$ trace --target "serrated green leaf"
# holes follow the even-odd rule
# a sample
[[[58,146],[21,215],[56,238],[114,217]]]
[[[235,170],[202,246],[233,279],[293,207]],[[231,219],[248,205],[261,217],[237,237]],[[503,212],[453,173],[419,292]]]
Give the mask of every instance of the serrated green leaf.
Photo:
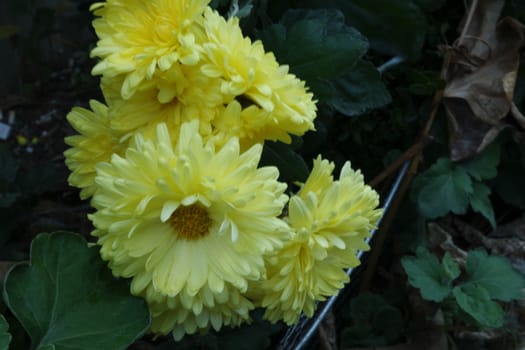
[[[123,349],[143,334],[149,326],[149,314],[144,300],[130,296],[128,284],[123,280],[115,280],[99,256],[97,246],[88,248],[86,241],[78,235],[69,233],[39,234],[31,243],[30,262],[16,265],[6,274],[3,293],[6,304],[21,323],[31,338],[33,349],[79,350],[112,349]]]
[[[464,214],[468,207],[470,196],[473,191],[472,180],[465,169],[454,164],[447,158],[439,158],[436,163],[414,180],[412,197],[415,197],[416,202],[421,213],[425,218],[432,219],[443,216],[450,212],[457,214]]]
[[[490,293],[479,284],[474,284],[472,285],[466,285],[458,286],[453,289],[453,294],[459,306],[483,327],[501,327],[503,324],[503,311],[499,305],[490,299]]]
[[[391,102],[391,97],[382,80],[378,71],[371,63],[360,60],[351,72],[343,75],[339,78],[330,81],[334,87],[334,90],[327,102],[331,106],[344,115],[349,116],[355,116],[363,114],[373,109],[382,107]]]
[[[409,282],[413,287],[420,289],[421,294],[424,299],[439,302],[443,301],[451,292],[451,283],[453,279],[449,277],[442,265],[439,262],[436,256],[432,254],[426,249],[422,247],[418,247],[416,251],[416,256],[406,256],[402,257],[401,262],[404,269],[408,276]]]
[[[496,228],[496,223],[495,216],[491,202],[489,196],[491,192],[490,188],[481,182],[475,181],[473,184],[473,192],[470,197],[470,203],[473,210],[481,214],[489,221],[493,228]]]
[[[472,177],[479,181],[494,178],[497,174],[497,167],[500,161],[500,146],[498,142],[494,142],[484,150],[484,151],[473,158],[464,162],[460,163],[467,171]]]
[[[263,42],[266,49],[273,52],[281,64],[286,64],[290,66],[290,71],[306,81],[309,88],[316,94],[322,94],[322,90],[326,89],[324,81],[337,76],[352,69],[359,59],[368,50],[368,40],[355,29],[345,25],[344,16],[340,11],[333,9],[324,9],[320,10],[289,10],[283,17],[280,24],[276,24],[257,34]]]
[[[487,291],[492,299],[504,301],[509,301],[513,299],[522,298],[525,296],[522,290],[525,288],[525,278],[519,272],[515,271],[507,258],[500,256],[489,256],[485,251],[479,250],[469,252],[466,263],[466,268],[467,278],[462,285],[476,284],[480,285]]]
[[[371,49],[386,55],[407,57],[411,59],[418,58],[424,43],[427,25],[425,15],[417,5],[408,0],[351,0],[301,0],[301,7],[326,8],[336,7],[343,12],[348,24],[358,29],[370,41]]]
[[[264,145],[260,163],[261,166],[270,165],[276,166],[280,171],[279,180],[286,182],[298,182],[296,181],[304,182],[309,174],[308,166],[302,157],[292,149],[292,146],[279,142],[273,142],[267,141]]]
[[[460,274],[460,269],[458,264],[452,257],[448,252],[446,252],[443,257],[442,262],[442,266],[444,271],[447,276],[451,281],[456,279]]]
[[[9,349],[9,345],[11,341],[12,337],[10,333],[9,332],[9,325],[5,318],[1,314],[0,316],[0,350],[5,350]]]

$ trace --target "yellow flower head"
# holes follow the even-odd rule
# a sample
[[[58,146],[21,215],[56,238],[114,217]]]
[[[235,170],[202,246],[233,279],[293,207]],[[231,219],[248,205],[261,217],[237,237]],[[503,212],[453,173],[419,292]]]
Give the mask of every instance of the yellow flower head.
[[[288,234],[288,227],[278,218],[288,198],[283,193],[287,185],[277,181],[279,171],[274,167],[257,168],[262,149],[262,145],[255,145],[244,153],[240,152],[238,140],[233,138],[217,151],[212,141],[204,143],[199,133],[198,120],[182,124],[175,143],[164,123],[159,124],[155,136],[147,139],[138,133],[123,156],[114,155],[110,162],[98,164],[96,182],[98,189],[91,202],[98,211],[89,216],[97,230],[92,233],[99,238],[102,257],[108,261],[115,276],[133,277],[131,289],[133,294],[143,296],[148,302],[153,317],[152,332],[163,334],[173,331],[175,337],[212,327],[217,330],[223,325],[237,325],[249,319],[248,311],[253,308],[252,302],[242,295],[247,291],[248,282],[261,279],[265,275],[264,256],[281,247]]]
[[[371,229],[375,227],[383,210],[377,208],[379,202],[377,193],[364,183],[363,177],[359,171],[352,170],[348,161],[342,168],[339,180],[334,181],[332,177],[333,164],[318,157],[314,162],[312,172],[299,193],[290,199],[288,222],[294,234],[291,240],[280,250],[268,260],[268,279],[260,284],[262,299],[261,306],[266,308],[265,318],[274,323],[281,319],[289,325],[296,323],[302,311],[311,318],[315,309],[316,301],[324,300],[328,296],[336,295],[348,280],[345,269],[357,266],[359,261],[356,255],[359,250],[365,250],[369,248],[365,241]]]
[[[290,134],[301,135],[314,128],[313,121],[316,115],[316,108],[312,93],[307,92],[304,82],[288,72],[288,67],[279,65],[272,53],[266,53],[260,40],[253,42],[242,34],[238,18],[234,17],[226,20],[208,7],[204,13],[204,26],[206,34],[206,40],[202,45],[204,52],[200,63],[204,74],[221,82],[220,89],[224,97],[224,104],[228,105],[235,101],[241,108],[237,130],[233,135],[227,122],[220,118],[212,121],[216,134],[226,139],[230,136],[237,136],[251,144],[264,141],[265,139],[291,142]]]
[[[117,153],[122,152],[124,146],[119,143],[118,135],[111,130],[108,112],[108,108],[102,103],[93,100],[89,102],[92,111],[78,107],[74,107],[67,116],[69,122],[79,135],[70,136],[65,138],[65,143],[72,147],[64,152],[65,159],[65,163],[72,172],[68,179],[70,184],[81,189],[80,196],[83,200],[92,196],[96,188],[94,181],[96,170],[96,163],[104,161],[108,161],[113,153]]]
[[[191,66],[178,65],[165,72],[156,73],[154,79],[142,83],[139,89],[128,99],[124,100],[120,95],[120,88],[123,78],[112,78],[102,77],[101,86],[106,100],[110,109],[111,119],[110,124],[112,129],[125,134],[138,132],[155,133],[156,125],[161,122],[167,123],[169,129],[174,131],[172,135],[178,134],[181,123],[195,119],[199,119],[200,131],[202,136],[209,136],[211,132],[211,122],[222,104],[223,97],[220,92],[219,80],[211,79],[201,73],[199,65]]]
[[[126,99],[132,96],[143,81],[152,78],[156,71],[167,71],[174,65],[180,64],[193,65],[197,63],[200,57],[198,42],[202,32],[199,28],[199,24],[202,20],[202,14],[210,0],[106,0],[108,1],[93,4],[91,8],[99,18],[92,22],[99,39],[97,45],[91,52],[91,56],[101,58],[100,62],[93,68],[93,74],[100,74],[110,77],[124,74],[121,90],[122,97]]]

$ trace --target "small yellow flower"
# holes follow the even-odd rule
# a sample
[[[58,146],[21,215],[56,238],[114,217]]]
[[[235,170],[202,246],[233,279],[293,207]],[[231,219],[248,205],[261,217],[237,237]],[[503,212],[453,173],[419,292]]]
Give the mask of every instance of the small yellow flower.
[[[65,138],[65,143],[72,147],[64,152],[65,159],[65,163],[72,173],[70,175],[68,180],[71,185],[81,189],[80,196],[83,200],[92,196],[96,188],[94,181],[97,163],[110,160],[112,154],[122,152],[125,146],[119,142],[119,135],[114,133],[110,128],[110,124],[107,106],[99,102],[92,100],[90,104],[91,111],[80,107],[74,107],[67,116],[68,121],[79,134],[71,136]]]
[[[196,64],[200,58],[198,41],[203,34],[198,24],[202,21],[202,14],[210,0],[152,0],[148,1],[138,0],[106,0],[108,1],[93,4],[91,8],[98,18],[92,22],[99,39],[97,45],[91,52],[92,57],[98,57],[102,60],[94,67],[92,73],[96,75],[101,74],[111,78],[120,75],[125,75],[120,89],[122,97],[126,99],[131,97],[145,80],[150,80],[157,71],[166,72],[174,66],[179,64],[192,65]],[[162,94],[170,92],[161,91]]]
[[[151,331],[163,334],[171,332],[178,339],[187,333],[207,330],[210,326],[217,330],[224,325],[236,326],[249,319],[249,312],[254,306],[245,295],[249,282],[261,279],[265,274],[264,257],[283,245],[289,234],[287,225],[278,218],[288,198],[283,193],[287,186],[277,181],[279,171],[274,167],[257,168],[262,149],[262,145],[256,145],[241,154],[238,139],[233,138],[220,149],[216,149],[213,142],[204,142],[198,131],[200,123],[196,120],[182,124],[175,142],[164,123],[159,124],[155,136],[147,139],[138,133],[123,156],[114,155],[111,161],[99,164],[95,181],[98,187],[91,204],[98,210],[90,217],[96,229],[92,234],[100,239],[102,257],[107,261],[115,276],[132,277],[131,293],[144,297],[149,305],[153,320]]]
[[[266,308],[265,318],[273,322],[283,319],[288,325],[296,323],[303,311],[309,318],[313,315],[317,301],[325,300],[326,297],[336,295],[349,279],[345,272],[347,268],[355,267],[360,263],[356,256],[358,251],[370,248],[365,242],[371,229],[375,227],[383,211],[377,208],[379,201],[377,193],[364,183],[363,177],[359,171],[352,170],[349,161],[343,166],[339,180],[333,181],[332,173],[335,165],[318,157],[314,162],[312,172],[304,185],[298,193],[290,199],[288,223],[294,233],[291,240],[281,249],[268,259],[268,279],[255,286],[253,291],[261,297],[260,306]]]

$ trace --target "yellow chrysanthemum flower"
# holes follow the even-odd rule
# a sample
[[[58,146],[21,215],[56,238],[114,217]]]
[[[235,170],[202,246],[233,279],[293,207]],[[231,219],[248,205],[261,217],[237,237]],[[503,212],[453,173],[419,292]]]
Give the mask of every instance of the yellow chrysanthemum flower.
[[[156,0],[148,2],[108,0],[94,5],[95,14],[101,17],[93,22],[100,39],[92,54],[103,59],[93,68],[93,74],[103,74],[102,85],[107,102],[111,110],[111,127],[122,132],[145,132],[144,128],[154,128],[158,122],[164,122],[176,128],[183,122],[196,118],[200,120],[200,131],[204,137],[211,137],[219,144],[225,144],[232,136],[240,139],[242,150],[265,140],[278,140],[289,143],[291,139],[290,134],[301,135],[314,128],[313,121],[316,115],[316,107],[312,93],[308,92],[304,82],[288,72],[288,67],[279,65],[272,53],[266,53],[260,40],[253,42],[242,34],[238,19],[234,17],[226,20],[206,5],[208,1],[176,1]]]
[[[107,106],[99,102],[92,100],[90,104],[91,111],[80,107],[74,107],[67,116],[68,121],[79,134],[71,136],[65,138],[65,143],[72,147],[64,152],[65,159],[65,163],[72,173],[70,175],[68,180],[71,185],[81,189],[80,196],[83,200],[92,196],[96,188],[94,181],[97,163],[110,160],[112,154],[122,152],[124,145],[120,144],[119,139],[119,135],[113,132],[109,126],[110,122]]]
[[[363,177],[359,171],[352,170],[349,161],[344,165],[338,181],[332,179],[333,164],[318,157],[314,162],[312,172],[299,193],[290,199],[288,222],[294,234],[291,240],[280,250],[268,260],[268,279],[262,282],[255,288],[261,297],[260,305],[266,308],[265,318],[273,322],[283,319],[288,325],[296,323],[303,311],[309,318],[313,315],[317,301],[325,300],[328,296],[336,295],[349,279],[344,270],[356,266],[360,263],[356,255],[359,250],[366,250],[370,247],[364,242],[379,220],[382,210],[377,208],[379,201],[377,193],[364,183]]]
[[[183,122],[195,119],[200,119],[201,136],[211,136],[211,121],[222,108],[223,97],[220,91],[220,82],[216,79],[211,79],[200,72],[200,65],[190,66],[179,65],[172,67],[169,71],[156,73],[153,79],[143,83],[129,99],[123,100],[120,95],[120,88],[123,78],[109,78],[105,77],[101,79],[101,86],[106,100],[110,109],[111,119],[111,127],[118,132],[127,133],[144,132],[148,130],[154,134],[158,123],[163,122],[167,124],[170,130],[175,130],[174,135],[178,133],[178,129]]]
[[[227,139],[228,135],[237,136],[251,144],[267,140],[278,140],[289,143],[291,139],[289,134],[300,135],[314,128],[313,121],[316,115],[316,108],[312,93],[307,92],[304,82],[288,72],[288,66],[280,66],[272,53],[265,53],[262,42],[258,41],[253,42],[242,34],[238,18],[234,17],[227,20],[208,7],[204,13],[204,26],[207,39],[202,45],[204,52],[200,63],[202,72],[210,78],[220,79],[221,91],[226,105],[236,100],[242,107],[237,133],[232,135],[229,123],[219,118],[213,122],[215,133]]]
[[[165,124],[159,123],[155,137],[146,139],[138,133],[123,156],[114,155],[110,162],[99,164],[95,181],[98,187],[91,204],[98,210],[89,217],[96,228],[92,235],[99,237],[102,257],[107,261],[115,276],[133,277],[131,288],[133,294],[143,296],[149,304],[153,322],[151,330],[164,335],[172,330],[175,337],[212,327],[217,330],[223,325],[237,325],[249,319],[248,311],[254,307],[251,301],[244,296],[249,282],[261,279],[265,274],[264,257],[282,246],[282,242],[288,238],[288,226],[278,218],[287,200],[284,192],[286,185],[277,181],[279,171],[274,167],[257,168],[262,149],[262,145],[256,145],[241,154],[238,140],[233,138],[217,151],[212,141],[205,143],[199,133],[198,120],[181,125],[176,142],[172,139]]]
[[[108,1],[93,4],[91,8],[98,18],[92,22],[99,39],[97,45],[91,52],[92,57],[98,57],[102,60],[94,67],[92,73],[96,75],[101,74],[110,78],[124,74],[121,90],[122,97],[126,99],[131,97],[144,80],[150,80],[157,71],[166,72],[176,64],[195,65],[199,60],[200,55],[198,42],[203,33],[199,24],[202,20],[202,14],[210,0],[152,0],[148,1],[138,0],[106,0]]]

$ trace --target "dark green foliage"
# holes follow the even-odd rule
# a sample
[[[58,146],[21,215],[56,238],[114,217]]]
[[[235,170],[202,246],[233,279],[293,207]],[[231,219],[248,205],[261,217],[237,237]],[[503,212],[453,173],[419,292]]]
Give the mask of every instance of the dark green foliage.
[[[5,303],[21,323],[31,338],[32,349],[54,349],[58,350],[73,349],[123,349],[143,334],[149,326],[150,318],[145,302],[140,299],[129,295],[129,287],[125,280],[116,281],[99,256],[97,247],[88,247],[87,242],[78,235],[69,233],[54,233],[52,234],[40,234],[31,244],[30,262],[17,264],[9,271],[5,278],[3,293]]]
[[[271,165],[278,166],[280,173],[280,180],[286,182],[292,182],[296,181],[305,182],[309,172],[307,164],[300,154],[288,145],[280,142],[265,142],[265,144],[260,162],[260,166]]]
[[[51,164],[42,164],[37,167],[25,168],[16,160],[5,144],[0,144],[0,219],[3,223],[0,227],[0,246],[4,244],[10,237],[12,233],[20,222],[27,219],[30,209],[34,204],[35,198],[47,191],[54,186],[65,181],[66,174],[63,168],[58,168]]]
[[[399,340],[403,333],[404,329],[404,324],[401,312],[395,307],[391,305],[384,299],[381,296],[369,293],[363,293],[351,300],[351,317],[353,325],[344,329],[341,336],[341,344],[342,348],[347,348],[353,346],[384,346]]]
[[[11,342],[12,337],[10,333],[9,332],[9,325],[3,316],[4,315],[0,315],[0,350],[8,350]]]
[[[455,163],[445,157],[440,158],[428,169],[419,175],[413,182],[411,194],[412,198],[418,205],[420,212],[425,218],[432,219],[444,216],[450,212],[457,214],[466,214],[469,204],[475,212],[482,214],[495,228],[496,224],[494,212],[489,197],[492,190],[482,181],[491,179],[496,176],[500,157],[499,143],[493,145],[471,160],[460,163]]]
[[[445,299],[453,297],[459,308],[448,308],[457,312],[456,316],[462,318],[465,322],[481,327],[502,327],[504,314],[502,308],[493,300],[508,301],[524,298],[523,289],[525,285],[525,277],[513,269],[510,263],[506,258],[499,256],[490,256],[484,251],[478,250],[469,252],[466,262],[465,271],[460,274],[459,265],[446,253],[440,264],[436,256],[430,253],[425,248],[419,247],[415,256],[404,256],[401,261],[407,275],[412,286],[419,289],[423,298],[436,302],[445,302]]]

